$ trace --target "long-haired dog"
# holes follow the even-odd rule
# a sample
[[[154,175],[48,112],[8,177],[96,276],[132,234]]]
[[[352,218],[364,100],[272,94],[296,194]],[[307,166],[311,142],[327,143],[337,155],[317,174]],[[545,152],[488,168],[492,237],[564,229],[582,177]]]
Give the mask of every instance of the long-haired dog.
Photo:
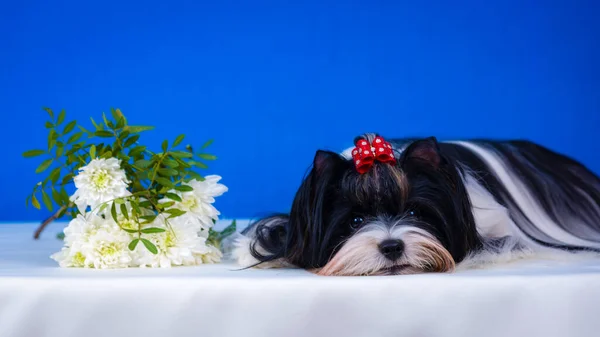
[[[600,251],[600,179],[583,165],[574,160],[528,141],[472,141],[438,142],[435,138],[387,141],[378,135],[367,134],[355,139],[356,146],[340,154],[317,150],[311,170],[302,183],[293,202],[290,214],[280,214],[265,218],[248,227],[238,241],[234,254],[241,266],[276,267],[300,267],[322,275],[387,275],[453,271],[458,263],[467,262],[480,254],[491,256],[508,251]]]

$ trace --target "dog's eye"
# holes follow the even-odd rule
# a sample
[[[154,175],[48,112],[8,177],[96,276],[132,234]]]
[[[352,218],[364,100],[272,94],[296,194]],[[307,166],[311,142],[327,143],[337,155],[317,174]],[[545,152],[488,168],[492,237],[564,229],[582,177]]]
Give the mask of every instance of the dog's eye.
[[[351,222],[351,227],[355,229],[361,226],[364,221],[364,219],[362,217],[358,216],[356,218],[355,216]]]
[[[408,211],[408,215],[415,217],[420,217],[420,213],[418,209],[411,209]]]

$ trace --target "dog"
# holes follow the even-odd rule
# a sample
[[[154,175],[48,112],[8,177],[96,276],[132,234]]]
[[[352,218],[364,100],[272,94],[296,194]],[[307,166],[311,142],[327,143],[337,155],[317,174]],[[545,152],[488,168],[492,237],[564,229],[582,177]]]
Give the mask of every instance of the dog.
[[[366,134],[355,138],[355,146],[340,154],[321,150],[316,152],[311,169],[296,193],[289,214],[276,214],[260,220],[249,226],[237,241],[233,255],[241,266],[265,268],[290,267],[303,268],[320,275],[394,275],[454,271],[459,264],[471,264],[482,256],[492,257],[507,253],[517,256],[524,252],[569,251],[600,252],[600,178],[579,162],[529,141],[497,141],[479,140],[439,142],[435,138],[386,140],[377,134]]]

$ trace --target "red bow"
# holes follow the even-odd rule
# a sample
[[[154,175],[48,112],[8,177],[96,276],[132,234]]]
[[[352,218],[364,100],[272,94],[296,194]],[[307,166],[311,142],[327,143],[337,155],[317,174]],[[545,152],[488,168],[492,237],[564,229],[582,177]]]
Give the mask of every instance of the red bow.
[[[375,160],[384,163],[396,164],[396,160],[394,157],[392,146],[380,136],[377,136],[370,145],[367,139],[359,139],[356,143],[356,147],[352,150],[352,155],[357,171],[361,174],[368,172],[373,165]]]

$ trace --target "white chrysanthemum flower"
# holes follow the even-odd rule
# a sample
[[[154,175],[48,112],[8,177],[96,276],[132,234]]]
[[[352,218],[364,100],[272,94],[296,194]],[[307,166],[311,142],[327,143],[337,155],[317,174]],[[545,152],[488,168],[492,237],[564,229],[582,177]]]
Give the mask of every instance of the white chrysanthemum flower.
[[[58,262],[60,267],[66,268],[69,267],[86,267],[85,261],[85,257],[82,252],[76,250],[70,247],[66,246],[58,252],[52,255],[51,254],[51,258]]]
[[[64,240],[65,245],[60,252],[51,255],[51,258],[58,262],[61,267],[86,267],[85,256],[82,252],[82,249],[88,244],[89,236],[95,232],[97,227],[92,222],[94,221],[88,221],[81,215],[79,215],[70,221],[67,227],[63,231],[65,235]]]
[[[185,211],[189,214],[194,215],[199,228],[206,230],[213,226],[213,220],[217,221],[220,212],[211,204],[215,202],[215,197],[220,196],[228,190],[225,185],[218,183],[221,179],[219,175],[210,175],[205,177],[204,181],[193,180],[186,184],[194,189],[189,192],[183,192],[171,191],[181,197],[182,201],[177,203],[172,207]]]
[[[64,236],[64,241],[67,246],[73,247],[78,246],[88,241],[90,235],[94,233],[98,227],[100,227],[104,219],[98,216],[89,216],[89,219],[80,214],[76,218],[72,219],[64,230],[65,238]]]
[[[88,214],[87,218],[81,215],[71,221],[64,231],[65,235],[65,247],[59,252],[50,257],[57,261],[61,267],[118,268],[124,268],[129,266],[131,259],[128,248],[128,244],[132,239],[130,235],[124,231],[110,218],[104,218],[96,214]]]
[[[96,269],[119,268],[125,268],[129,267],[132,260],[128,246],[132,238],[129,234],[118,227],[113,221],[107,220],[107,224],[101,227],[93,234],[89,238],[88,244],[83,247],[82,252],[85,257],[86,265],[93,265]]]
[[[208,252],[201,254],[196,254],[195,256],[197,261],[195,262],[198,264],[209,264],[218,263],[220,262],[223,255],[220,249],[211,245],[207,245],[208,251]]]
[[[112,200],[116,198],[128,196],[131,193],[127,190],[128,182],[125,172],[120,166],[120,160],[112,157],[107,159],[94,159],[87,165],[81,168],[77,176],[73,178],[77,191],[71,196],[70,200],[76,204],[81,213],[85,213],[88,206],[94,209],[102,203]]]
[[[198,235],[197,227],[192,216],[185,215],[167,220],[170,226],[166,226],[164,217],[159,216],[152,227],[165,228],[165,232],[147,235],[144,236],[158,248],[158,254],[152,254],[141,244],[136,247],[137,260],[136,263],[143,267],[167,267],[185,265],[192,265],[199,264],[195,256],[209,253],[211,251],[206,244],[206,239]]]

